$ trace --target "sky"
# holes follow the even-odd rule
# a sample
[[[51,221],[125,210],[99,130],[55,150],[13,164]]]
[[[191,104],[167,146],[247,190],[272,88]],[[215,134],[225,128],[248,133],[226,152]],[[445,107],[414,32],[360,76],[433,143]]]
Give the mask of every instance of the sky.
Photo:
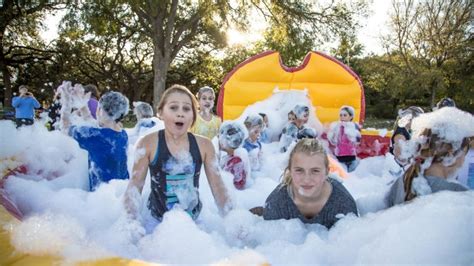
[[[358,32],[358,36],[359,42],[365,46],[364,53],[366,55],[371,53],[378,54],[382,54],[384,51],[380,39],[380,35],[387,32],[387,23],[390,6],[389,1],[379,0],[373,0],[370,6],[371,11],[368,18],[361,21],[363,27]],[[250,32],[240,32],[234,29],[230,29],[227,34],[230,45],[251,43],[260,39],[265,26],[263,18],[259,18],[253,25]],[[50,41],[57,37],[57,28],[61,18],[64,14],[64,11],[59,11],[52,15],[48,15],[45,22],[47,29],[42,35],[45,40]],[[327,53],[329,51],[321,51]],[[259,17],[258,15],[254,17]]]

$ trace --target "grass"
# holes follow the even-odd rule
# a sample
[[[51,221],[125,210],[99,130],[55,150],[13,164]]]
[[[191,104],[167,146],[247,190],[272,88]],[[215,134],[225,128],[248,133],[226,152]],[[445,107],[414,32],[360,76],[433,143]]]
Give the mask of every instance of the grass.
[[[363,128],[375,128],[380,129],[385,128],[390,130],[394,127],[393,126],[395,120],[379,118],[374,117],[370,116],[371,117],[366,117]]]

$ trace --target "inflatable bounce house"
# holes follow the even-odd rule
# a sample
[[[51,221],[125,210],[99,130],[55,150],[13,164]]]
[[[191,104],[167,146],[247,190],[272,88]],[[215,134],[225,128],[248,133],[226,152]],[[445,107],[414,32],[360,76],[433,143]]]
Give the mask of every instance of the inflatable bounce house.
[[[269,51],[251,57],[234,68],[231,72],[227,74],[220,88],[217,106],[217,113],[224,120],[237,119],[248,106],[270,97],[276,88],[280,90],[306,90],[319,120],[323,125],[327,126],[332,122],[339,120],[339,108],[343,105],[349,105],[355,108],[354,122],[363,125],[365,117],[365,101],[364,90],[361,80],[350,68],[334,58],[319,52],[309,52],[300,66],[296,67],[288,67],[284,65],[278,52]],[[389,148],[391,134],[373,129],[363,129],[361,142],[358,152],[360,158],[385,154]]]

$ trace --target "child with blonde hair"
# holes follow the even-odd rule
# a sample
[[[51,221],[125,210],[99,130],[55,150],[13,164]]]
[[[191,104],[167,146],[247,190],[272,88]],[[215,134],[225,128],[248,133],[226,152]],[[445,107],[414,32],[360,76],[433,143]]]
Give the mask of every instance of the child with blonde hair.
[[[341,216],[351,213],[358,215],[356,203],[350,194],[340,182],[330,177],[329,176],[329,159],[323,146],[317,139],[306,138],[299,141],[292,150],[289,158],[288,165],[284,171],[282,183],[276,187],[266,200],[265,206],[263,210],[263,219],[268,220],[290,219],[299,218],[304,223],[315,223],[323,225],[329,229],[336,223]],[[251,210],[253,212],[258,214],[258,207]]]
[[[218,116],[214,115],[212,110],[214,106],[215,97],[215,93],[213,89],[209,86],[205,86],[200,88],[197,94],[197,98],[199,102],[199,112],[196,121],[191,129],[192,133],[204,136],[210,139],[214,138],[218,133],[221,124],[221,120]]]

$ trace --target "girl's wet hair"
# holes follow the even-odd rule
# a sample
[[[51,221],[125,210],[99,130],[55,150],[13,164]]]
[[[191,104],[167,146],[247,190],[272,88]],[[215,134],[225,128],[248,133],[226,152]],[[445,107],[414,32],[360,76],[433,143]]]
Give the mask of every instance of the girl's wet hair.
[[[329,161],[326,150],[324,148],[321,142],[317,139],[305,138],[298,141],[298,142],[290,153],[288,162],[288,166],[284,169],[282,184],[285,185],[291,185],[292,179],[290,172],[293,157],[295,154],[300,152],[309,155],[321,154],[324,158],[324,165],[327,173],[329,173]]]
[[[166,103],[169,96],[173,93],[180,93],[185,95],[189,97],[191,101],[193,116],[192,126],[193,126],[196,120],[197,116],[197,109],[198,103],[196,98],[189,90],[189,89],[182,85],[175,84],[170,87],[164,91],[161,97],[157,107],[158,112],[162,111],[164,106]]]
[[[398,112],[398,116],[394,124],[393,128],[394,130],[398,127],[404,127],[408,124],[416,117],[424,113],[424,111],[421,107],[415,106],[411,106],[405,109],[400,109]],[[400,123],[404,118],[410,118],[403,122],[404,125],[399,125]]]
[[[305,105],[303,105],[297,104],[292,110],[296,117],[297,118],[302,118],[305,113],[308,113],[309,115],[309,107]]]
[[[351,117],[351,122],[354,117],[355,113],[355,109],[352,106],[344,105],[340,108],[340,112],[342,111],[346,111]]]
[[[436,163],[444,163],[446,160],[454,164],[458,156],[464,156],[461,152],[466,152],[473,138],[474,137],[466,137],[462,139],[460,145],[454,145],[452,141],[448,141],[440,137],[436,134],[434,134],[430,128],[425,128],[417,137],[424,139],[424,142],[418,145],[416,154],[411,165],[404,174],[404,189],[406,194],[405,201],[413,200],[417,195],[413,188],[413,179],[423,175],[422,170],[422,165],[427,159],[431,159],[431,164]]]
[[[244,122],[244,124],[247,128],[248,129],[253,128],[251,127],[258,126],[263,127],[263,118],[259,115],[255,115],[254,114],[247,116],[247,117]]]
[[[100,96],[98,90],[97,86],[96,86],[92,84],[89,84],[84,86],[84,93],[92,92],[91,93],[91,97],[96,97],[94,98],[99,99]]]
[[[197,99],[200,99],[203,93],[204,94],[206,92],[211,92],[215,98],[215,93],[213,89],[209,86],[203,86],[205,87],[201,87],[198,91],[196,95]]]

